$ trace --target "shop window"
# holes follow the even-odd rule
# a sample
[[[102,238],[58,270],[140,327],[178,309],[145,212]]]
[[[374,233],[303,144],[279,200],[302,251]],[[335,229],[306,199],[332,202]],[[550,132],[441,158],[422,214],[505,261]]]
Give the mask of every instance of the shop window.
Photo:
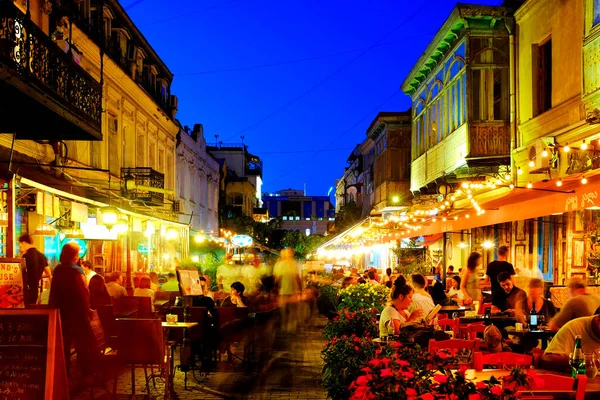
[[[538,45],[534,49],[534,58],[533,62],[535,79],[534,80],[534,86],[533,90],[534,96],[533,100],[534,104],[534,115],[538,115],[548,110],[552,107],[552,40],[549,39],[543,43]]]

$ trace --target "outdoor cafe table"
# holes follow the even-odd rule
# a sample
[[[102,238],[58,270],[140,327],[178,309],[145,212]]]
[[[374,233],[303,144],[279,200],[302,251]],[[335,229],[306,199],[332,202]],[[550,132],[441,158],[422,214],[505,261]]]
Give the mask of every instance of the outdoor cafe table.
[[[516,336],[521,338],[526,336],[534,339],[541,340],[541,348],[545,350],[548,345],[548,341],[552,339],[557,332],[552,330],[538,330],[532,331],[525,329],[527,330],[522,330],[518,331],[516,330],[508,332],[508,335]]]
[[[460,306],[442,306],[439,311],[440,314],[447,314],[449,315],[455,313],[455,312],[460,313],[471,310],[471,308],[470,307]]]
[[[198,325],[198,322],[180,322],[172,323],[162,322],[162,326],[164,330],[177,329],[183,329],[183,343],[181,347],[190,346],[189,341],[186,330]],[[168,379],[169,379],[171,389],[173,386],[173,381],[175,372],[174,357],[173,353],[170,358],[169,373]],[[187,372],[185,372],[184,386],[187,390]]]

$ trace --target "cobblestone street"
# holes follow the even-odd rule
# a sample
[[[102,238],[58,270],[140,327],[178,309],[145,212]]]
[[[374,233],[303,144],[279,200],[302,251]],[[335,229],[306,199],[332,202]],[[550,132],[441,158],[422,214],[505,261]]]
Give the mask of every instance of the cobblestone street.
[[[245,366],[238,360],[233,362],[222,361],[218,363],[216,372],[210,374],[205,382],[198,384],[192,376],[192,372],[188,373],[188,390],[184,389],[184,374],[177,370],[174,383],[175,399],[181,400],[204,399],[290,399],[326,399],[325,392],[320,384],[322,363],[320,354],[323,344],[321,333],[325,323],[324,318],[313,318],[310,324],[306,325],[294,336],[277,335],[270,357],[260,370],[247,372]],[[162,399],[164,395],[163,384],[157,381],[155,389],[151,384],[150,396],[146,394],[144,387],[144,369],[136,369],[136,396],[131,396],[131,374],[129,369],[124,369],[118,378],[116,399]],[[100,384],[93,389],[87,388],[71,395],[73,400],[108,399],[112,397]],[[112,380],[104,385],[112,391]]]

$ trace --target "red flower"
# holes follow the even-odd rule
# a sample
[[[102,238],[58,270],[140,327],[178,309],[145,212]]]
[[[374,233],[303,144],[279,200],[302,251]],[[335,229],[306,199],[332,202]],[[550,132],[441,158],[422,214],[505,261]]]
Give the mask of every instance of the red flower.
[[[495,386],[491,387],[491,392],[493,395],[500,396],[503,392],[503,388],[500,386]]]
[[[379,349],[375,351],[376,356],[377,355],[380,355],[382,352],[383,351]]]
[[[408,378],[406,379],[410,379],[414,378],[414,374],[412,372],[404,371],[406,372],[402,372],[403,377]]]
[[[417,391],[416,393],[415,389],[411,388],[407,388],[406,391],[406,395],[409,396],[413,397],[417,395]]]
[[[400,360],[399,359],[398,364],[401,367],[405,367],[410,366],[410,363],[404,360]]]
[[[356,380],[356,384],[360,386],[366,386],[368,383],[369,382],[368,375],[361,375],[363,376],[359,376]]]
[[[359,351],[360,350],[358,346],[355,346],[355,351]]]
[[[376,367],[380,365],[380,360],[378,359],[373,359],[369,361],[369,364]]]
[[[381,370],[380,375],[382,378],[389,377],[395,376],[389,368],[385,368]]]
[[[469,394],[468,400],[481,400],[481,396],[477,393],[473,393]]]
[[[375,308],[371,308],[371,312],[373,313],[377,313],[377,310]]]
[[[447,382],[447,378],[448,379],[446,375],[436,375],[434,378],[435,381],[442,384]]]
[[[438,355],[441,359],[447,359],[449,355],[445,352],[439,352]]]
[[[480,381],[476,383],[476,388],[479,390],[486,389],[487,387],[487,386],[484,382]]]
[[[435,400],[434,396],[430,393],[426,393],[426,394],[421,395],[420,399],[425,400]]]
[[[390,345],[394,348],[398,348],[402,346],[401,343],[397,342],[394,342]]]
[[[369,373],[371,373],[371,369],[369,367],[365,367],[361,369],[361,371],[368,374]]]
[[[385,357],[383,358],[379,361],[387,367],[391,361],[389,358]]]
[[[360,338],[356,337],[353,338],[355,339],[353,339],[355,343],[359,343],[360,342]]]

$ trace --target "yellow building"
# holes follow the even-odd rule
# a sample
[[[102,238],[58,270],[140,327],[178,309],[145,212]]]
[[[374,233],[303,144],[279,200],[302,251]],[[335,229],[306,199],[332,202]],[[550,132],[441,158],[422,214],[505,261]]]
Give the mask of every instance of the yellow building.
[[[17,189],[14,233],[6,239],[14,250],[14,237],[20,233],[33,233],[51,225],[58,235],[35,235],[37,244],[53,261],[68,229],[85,229],[82,235],[78,230],[76,235],[92,239],[87,243],[88,257],[98,267],[106,270],[123,269],[126,263],[134,269],[167,268],[177,265],[175,260],[187,257],[187,240],[173,240],[180,237],[187,238],[187,225],[179,224],[173,209],[175,182],[176,137],[180,128],[174,117],[177,110],[177,98],[169,93],[173,75],[133,23],[117,0],[96,1],[92,0],[55,2],[41,0],[2,2],[0,21],[15,17],[28,23],[25,15],[28,11],[36,26],[31,28],[41,38],[30,44],[36,55],[41,45],[66,63],[65,72],[80,71],[86,77],[91,77],[90,87],[101,87],[101,102],[97,108],[97,135],[66,135],[64,129],[54,129],[53,121],[40,114],[25,117],[38,121],[39,135],[17,135],[13,145],[13,135],[0,135],[0,145],[4,154],[13,146],[11,171],[15,173]],[[107,206],[117,207],[116,217],[129,233],[115,240],[114,234],[102,226],[102,209]],[[89,88],[82,84],[76,93],[69,93],[62,115],[69,114],[69,105],[80,105],[83,110],[90,110],[90,100],[81,99]],[[50,73],[57,67],[48,58],[44,64],[30,66]],[[69,85],[72,80],[67,79],[59,84]],[[104,225],[115,225],[105,220]]]

